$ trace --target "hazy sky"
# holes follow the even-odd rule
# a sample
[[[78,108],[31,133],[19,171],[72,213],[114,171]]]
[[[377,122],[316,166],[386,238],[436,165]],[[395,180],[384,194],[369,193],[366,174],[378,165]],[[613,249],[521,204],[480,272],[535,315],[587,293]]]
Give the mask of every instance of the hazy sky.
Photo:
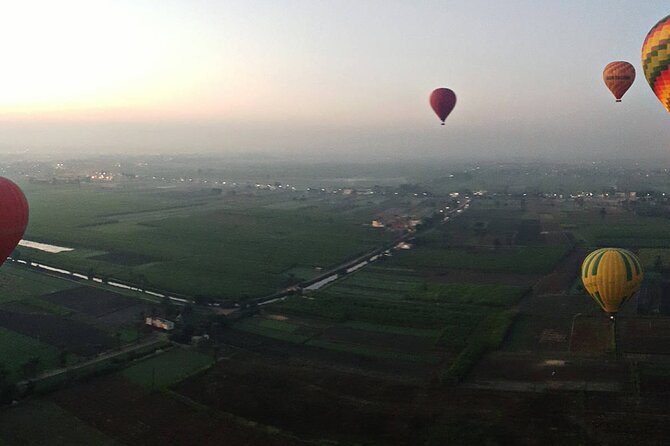
[[[650,27],[670,12],[668,1],[524,0],[413,1],[373,0],[271,0],[154,0],[70,1],[0,0],[0,45],[3,64],[0,73],[0,151],[79,152],[175,152],[266,153],[291,156],[380,159],[445,156],[574,158],[579,157],[654,157],[670,155],[670,116],[656,100],[641,71],[640,47]],[[635,65],[639,77],[620,105],[603,85],[601,70],[611,60],[627,60]],[[443,128],[428,106],[428,94],[439,85],[451,88],[458,94],[458,105]]]

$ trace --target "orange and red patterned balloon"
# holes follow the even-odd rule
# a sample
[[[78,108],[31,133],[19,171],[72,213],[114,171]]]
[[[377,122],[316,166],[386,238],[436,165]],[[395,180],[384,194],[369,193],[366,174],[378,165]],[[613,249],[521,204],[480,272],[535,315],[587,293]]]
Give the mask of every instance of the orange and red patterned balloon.
[[[647,35],[642,48],[642,65],[645,76],[649,84],[656,95],[665,108],[670,112],[670,15],[664,18],[654,25]]]
[[[617,102],[621,102],[621,99],[626,92],[632,85],[635,79],[635,68],[630,63],[623,61],[616,61],[608,64],[603,71],[603,79],[606,85],[614,96]]]

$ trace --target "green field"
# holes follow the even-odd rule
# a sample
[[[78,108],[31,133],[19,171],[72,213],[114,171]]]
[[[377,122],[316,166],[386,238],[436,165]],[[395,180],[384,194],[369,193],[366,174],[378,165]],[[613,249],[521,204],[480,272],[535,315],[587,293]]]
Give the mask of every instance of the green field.
[[[0,327],[0,362],[9,372],[9,380],[15,382],[51,369],[63,367],[63,362],[69,365],[75,364],[83,358],[75,352],[87,334],[106,335],[110,341],[105,344],[108,348],[117,347],[118,343],[127,344],[138,340],[141,335],[137,328],[137,318],[123,313],[120,318],[105,323],[95,317],[49,301],[42,297],[47,294],[68,289],[82,287],[82,283],[48,275],[42,272],[6,261],[0,270],[0,309],[11,319],[28,315],[32,318],[11,329]],[[91,299],[105,286],[88,287]],[[60,328],[53,328],[56,317],[60,322],[60,326],[67,334],[61,335]],[[37,366],[24,370],[30,360],[37,360]],[[139,298],[139,294],[125,290],[122,294],[132,297]],[[144,302],[138,299],[139,309]],[[112,317],[114,312],[103,315]],[[118,341],[111,341],[118,334]]]
[[[570,212],[565,214],[563,222],[570,225],[571,231],[584,240],[589,246],[615,246],[632,249],[645,248],[670,248],[670,242],[667,235],[670,230],[670,219],[659,217],[653,217],[637,215],[631,212],[623,212],[610,215],[600,216],[596,210],[588,211]]]
[[[0,302],[9,302],[19,300],[28,297],[34,297],[45,294],[76,287],[76,283],[32,272],[25,268],[13,265],[9,262],[6,262],[0,271]]]
[[[17,381],[26,378],[22,372],[22,366],[27,362],[34,358],[39,358],[38,371],[58,367],[58,360],[59,350],[55,347],[41,342],[35,339],[0,327],[0,363],[5,366],[10,373],[9,378],[12,381]]]
[[[25,238],[75,248],[72,252],[50,254],[27,248],[20,248],[21,256],[85,273],[91,272],[102,277],[112,277],[192,296],[237,300],[250,296],[269,294],[298,280],[307,279],[317,274],[315,267],[325,268],[378,246],[392,236],[388,233],[365,226],[377,211],[378,201],[324,197],[305,198],[297,194],[277,194],[211,195],[199,191],[178,193],[153,189],[106,189],[88,185],[81,187],[63,185],[58,187],[27,184],[25,189],[31,208],[31,220]]]
[[[551,272],[571,247],[562,236],[547,240],[541,236],[543,222],[554,225],[554,216],[518,208],[483,210],[474,208],[453,221],[417,235],[413,249],[395,251],[391,257],[385,257],[359,271],[318,290],[273,304],[271,310],[288,316],[290,320],[264,327],[258,321],[237,323],[236,328],[281,340],[290,340],[330,350],[377,358],[388,358],[395,354],[397,359],[412,362],[434,363],[441,353],[453,362],[453,368],[444,379],[460,379],[484,352],[499,345],[516,314],[511,310],[530,289],[527,285],[488,284],[501,275],[510,275],[509,283],[533,282],[533,277]],[[331,328],[309,334],[310,338],[293,318],[329,321]],[[468,271],[471,282],[442,282],[440,278],[450,271]],[[428,339],[433,350],[413,351],[422,345],[416,341],[416,336]],[[477,275],[494,274],[492,281],[477,282]],[[504,241],[495,246],[496,237]],[[530,279],[519,279],[527,274]]]
[[[334,293],[345,296],[355,296],[373,298],[384,300],[433,302],[443,304],[469,304],[506,307],[517,302],[525,291],[524,287],[499,285],[488,285],[456,283],[445,284],[432,281],[427,277],[422,277],[417,274],[403,274],[396,269],[386,269],[382,266],[371,266],[353,275],[345,281],[341,281],[329,287],[328,293]]]
[[[184,379],[194,373],[212,364],[213,360],[210,356],[193,351],[180,348],[174,348],[168,351],[140,362],[130,367],[123,370],[122,374],[132,381],[143,386],[155,388],[168,387]]]
[[[301,330],[301,333],[296,333],[302,326],[288,322],[262,318],[246,318],[235,324],[235,328],[246,332],[294,343],[302,343],[306,341],[310,338],[310,334],[305,332],[305,330]]]
[[[518,246],[520,247],[504,248],[497,252],[492,250],[473,251],[465,249],[451,249],[447,250],[438,248],[426,247],[423,252],[413,251],[393,263],[398,266],[417,268],[429,268],[433,269],[442,268],[467,269],[483,271],[528,274],[537,274],[548,273],[567,251],[567,247],[561,246],[544,246],[540,247],[528,246]]]
[[[415,269],[412,274],[403,275],[395,265],[410,264],[402,257],[432,256],[431,251],[422,247],[413,252],[400,253],[388,261],[378,263],[305,297],[296,296],[274,305],[276,309],[292,314],[329,320],[334,324],[365,330],[384,332],[390,334],[406,334],[432,337],[439,347],[447,351],[456,353],[466,345],[471,335],[484,319],[508,308],[519,300],[526,290],[522,287],[470,284],[443,284],[432,282],[429,278],[417,276]],[[318,342],[321,347],[346,348],[318,340],[309,343]],[[352,351],[364,352],[366,350],[351,346]]]
[[[348,327],[368,331],[385,333],[417,336],[431,338],[436,338],[440,335],[441,331],[437,329],[426,329],[410,328],[397,326],[393,326],[374,324],[358,321],[349,321],[338,324],[343,327]]]

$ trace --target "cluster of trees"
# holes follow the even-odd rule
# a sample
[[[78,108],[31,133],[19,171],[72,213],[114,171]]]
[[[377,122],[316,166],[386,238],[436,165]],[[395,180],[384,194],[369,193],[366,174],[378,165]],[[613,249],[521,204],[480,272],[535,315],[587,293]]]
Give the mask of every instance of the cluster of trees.
[[[22,393],[26,394],[31,392],[33,384],[30,380],[37,376],[42,366],[42,360],[36,356],[28,359],[19,367],[18,376],[11,376],[13,375],[4,363],[0,363],[0,404],[8,404],[19,396],[19,391],[16,385],[17,379],[28,380],[28,385]],[[67,362],[67,352],[62,349],[63,355],[58,356],[66,358],[62,360]]]

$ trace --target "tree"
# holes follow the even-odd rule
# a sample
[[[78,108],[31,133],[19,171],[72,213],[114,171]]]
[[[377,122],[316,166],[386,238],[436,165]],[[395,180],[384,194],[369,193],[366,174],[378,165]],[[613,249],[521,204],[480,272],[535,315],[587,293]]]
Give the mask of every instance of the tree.
[[[26,379],[34,377],[38,372],[41,361],[39,357],[33,357],[21,365],[21,368],[23,376]]]

